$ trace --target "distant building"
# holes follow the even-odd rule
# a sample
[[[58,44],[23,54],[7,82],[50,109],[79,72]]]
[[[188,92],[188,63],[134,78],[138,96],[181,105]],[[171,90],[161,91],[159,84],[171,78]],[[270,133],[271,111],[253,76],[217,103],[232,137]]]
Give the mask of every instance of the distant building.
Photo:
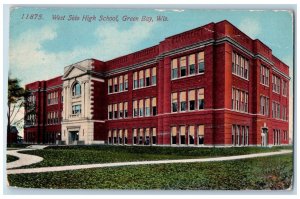
[[[155,46],[105,62],[94,59],[87,59],[64,68],[63,76],[57,77],[50,80],[34,82],[25,86],[32,91],[32,96],[28,101],[36,103],[37,114],[28,116],[24,131],[26,143],[97,144],[103,143],[135,145],[228,146],[275,145],[288,144],[289,140],[288,134],[289,130],[288,118],[289,112],[289,67],[282,62],[272,54],[272,50],[258,39],[253,40],[227,21],[216,22],[166,38]]]
[[[18,133],[19,133],[16,127],[15,126],[11,126],[10,131],[7,135],[7,144],[13,144],[18,143]]]

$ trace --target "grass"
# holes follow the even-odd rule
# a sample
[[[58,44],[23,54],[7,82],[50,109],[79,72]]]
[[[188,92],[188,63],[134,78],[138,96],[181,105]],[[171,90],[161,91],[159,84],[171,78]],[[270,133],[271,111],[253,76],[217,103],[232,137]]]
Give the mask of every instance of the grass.
[[[10,155],[6,155],[6,161],[7,163],[15,161],[19,159],[18,157]]]
[[[58,146],[48,147],[42,150],[24,151],[22,153],[37,155],[45,159],[41,162],[33,165],[22,167],[25,168],[30,168],[54,166],[75,165],[85,164],[118,162],[133,161],[151,160],[174,159],[202,158],[224,156],[239,155],[255,153],[278,151],[282,149],[292,149],[292,146],[265,148],[260,147],[220,148],[203,148],[187,147],[183,148],[173,147],[162,147],[124,146],[96,145],[92,146]]]
[[[287,155],[282,155],[249,159],[232,161],[217,162],[195,163],[166,164],[154,165],[132,166],[117,167],[55,172],[28,174],[22,174],[8,175],[8,179],[11,186],[30,188],[80,189],[131,189],[154,190],[160,189],[165,190],[253,190],[260,190],[264,189],[279,190],[287,189],[290,186],[293,173],[293,157],[291,153]]]
[[[25,148],[33,144],[25,144],[19,143],[15,143],[13,144],[7,144],[7,148],[19,148],[17,149],[21,148]]]

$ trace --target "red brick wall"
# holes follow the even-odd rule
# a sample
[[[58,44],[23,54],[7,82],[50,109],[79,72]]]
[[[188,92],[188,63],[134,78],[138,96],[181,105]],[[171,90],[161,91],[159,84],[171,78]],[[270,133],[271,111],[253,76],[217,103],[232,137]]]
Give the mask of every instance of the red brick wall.
[[[282,79],[286,78],[282,75],[277,73],[269,63],[257,56],[255,58],[248,54],[249,52],[255,55],[259,54],[274,63],[275,67],[283,73],[289,75],[289,67],[272,55],[272,50],[259,40],[253,40],[226,20],[218,23],[213,23],[166,38],[157,45],[105,62],[94,60],[93,70],[105,74],[115,72],[119,69],[153,59],[156,63],[143,66],[142,68],[134,69],[124,72],[104,77],[105,82],[93,81],[94,86],[92,90],[94,102],[92,105],[93,119],[106,121],[105,123],[99,122],[94,124],[94,140],[107,140],[107,130],[120,129],[128,129],[128,144],[132,144],[132,128],[157,128],[157,144],[169,145],[171,126],[190,125],[205,125],[205,137],[204,141],[206,145],[231,145],[232,125],[249,126],[249,145],[261,144],[261,129],[265,124],[268,129],[269,144],[273,142],[272,129],[288,130],[288,121],[272,119],[272,101],[275,100],[286,106],[288,115],[288,97],[272,93],[272,74],[274,73]],[[179,79],[171,80],[171,59],[203,51],[205,55],[205,70],[204,74]],[[193,88],[205,88],[205,110],[182,113],[171,113],[171,92],[187,91]],[[132,101],[152,97],[157,97],[157,116],[132,118]],[[157,85],[152,87],[133,90],[133,72],[155,66],[157,70]],[[231,68],[232,51],[249,60],[249,80],[245,80],[232,74]],[[231,110],[232,87],[247,91],[249,95],[248,107],[249,113],[242,113]],[[108,120],[107,105],[128,101],[128,119]],[[121,93],[108,94],[108,79],[120,76],[128,73],[128,84],[129,90]],[[42,126],[36,127],[40,133],[44,131],[45,118],[44,114],[49,111],[63,108],[61,104],[50,107],[45,107],[45,91],[37,92],[39,96],[38,109],[40,113],[39,122]],[[61,78],[57,77],[51,80],[32,83],[26,86],[31,89],[46,89],[50,86],[61,85]],[[261,63],[270,69],[269,87],[260,84],[260,69]],[[269,116],[260,115],[260,95],[269,96]],[[202,45],[196,48],[186,48],[201,42],[207,42],[215,39],[221,42]],[[46,131],[58,131],[59,125],[54,128],[46,128]],[[231,44],[231,40],[235,41],[241,47]],[[24,131],[33,131],[31,127]],[[282,139],[283,144],[289,142]],[[40,139],[43,134],[39,133]]]

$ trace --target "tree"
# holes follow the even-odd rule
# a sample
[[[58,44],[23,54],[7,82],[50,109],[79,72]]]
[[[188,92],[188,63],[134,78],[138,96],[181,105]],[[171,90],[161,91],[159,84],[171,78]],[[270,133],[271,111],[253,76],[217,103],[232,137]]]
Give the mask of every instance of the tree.
[[[9,76],[8,83],[8,110],[7,117],[8,121],[7,128],[7,133],[9,133],[12,125],[19,126],[22,121],[23,121],[27,114],[32,114],[34,110],[34,108],[32,108],[28,109],[22,117],[16,120],[16,116],[19,114],[22,107],[25,107],[28,97],[32,94],[27,90],[26,90],[20,86],[20,80],[16,78],[10,78]]]

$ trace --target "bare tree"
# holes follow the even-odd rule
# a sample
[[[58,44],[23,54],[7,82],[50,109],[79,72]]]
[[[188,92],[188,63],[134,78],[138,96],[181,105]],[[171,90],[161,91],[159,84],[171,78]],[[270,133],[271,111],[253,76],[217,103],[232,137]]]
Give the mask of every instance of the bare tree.
[[[16,78],[15,79],[9,78],[8,81],[8,110],[7,117],[8,121],[7,128],[7,133],[9,133],[12,125],[21,127],[20,126],[21,124],[27,116],[29,114],[34,114],[35,108],[34,109],[35,105],[36,104],[28,103],[28,99],[31,94],[28,90],[26,90],[20,86],[20,80]],[[21,114],[20,111],[23,106],[25,108],[26,105],[26,110],[22,115],[22,117],[17,118],[17,115]]]

